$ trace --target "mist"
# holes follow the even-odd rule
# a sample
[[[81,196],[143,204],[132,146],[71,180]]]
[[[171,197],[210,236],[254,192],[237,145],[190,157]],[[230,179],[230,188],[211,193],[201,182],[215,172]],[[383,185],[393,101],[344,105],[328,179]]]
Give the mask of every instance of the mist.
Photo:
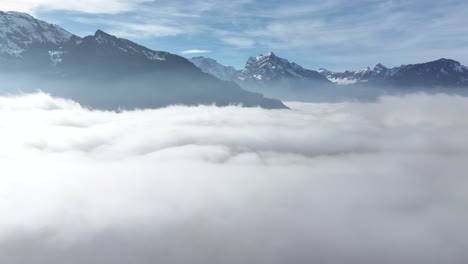
[[[418,94],[379,97],[375,102],[313,103],[284,103],[292,109],[269,110],[236,106],[172,106],[159,109],[115,112],[91,110],[75,102],[40,93],[0,97],[0,263],[18,264],[41,263],[55,264],[70,263],[291,263],[465,263],[468,259],[468,195],[466,191],[468,164],[468,98],[458,96]]]
[[[397,85],[375,82],[365,83],[367,82],[345,85],[310,81],[306,80],[281,80],[283,81],[274,82],[260,85],[254,82],[239,83],[241,87],[249,91],[260,93],[267,97],[273,98],[277,98],[283,101],[326,103],[334,102],[335,103],[355,101],[364,102],[376,102],[381,96],[391,96],[400,97],[419,93],[436,95],[441,94],[468,97],[468,90],[463,87],[447,86],[438,87],[430,85]]]

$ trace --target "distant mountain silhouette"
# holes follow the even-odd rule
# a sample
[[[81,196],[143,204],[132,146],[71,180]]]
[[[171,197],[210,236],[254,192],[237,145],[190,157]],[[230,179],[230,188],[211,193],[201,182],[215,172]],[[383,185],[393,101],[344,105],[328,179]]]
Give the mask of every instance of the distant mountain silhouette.
[[[327,87],[333,85],[328,79],[316,71],[307,69],[295,63],[279,57],[272,52],[249,58],[244,68],[236,72],[227,71],[227,67],[217,63],[205,63],[212,59],[204,58],[204,63],[200,63],[200,57],[195,64],[201,68],[205,72],[213,74],[219,78],[227,80],[233,80],[244,88],[249,90],[263,93],[270,96],[275,96],[288,99],[295,99],[302,94],[308,93],[315,88],[320,87]],[[215,70],[213,69],[221,69],[224,71]],[[195,58],[191,59],[193,63]]]
[[[237,70],[234,67],[230,66],[225,66],[219,63],[215,60],[210,58],[208,58],[201,56],[197,56],[199,57],[194,57],[190,59],[189,59],[192,63],[205,72],[210,74],[222,80],[229,81],[235,81],[235,78],[237,74]]]
[[[445,87],[449,88],[458,87],[468,87],[468,68],[462,65],[457,61],[445,58],[425,63],[405,65],[389,69],[381,64],[377,64],[373,69],[369,68],[359,71],[334,72],[323,69],[319,70],[319,72],[333,82],[340,84],[355,84],[364,83],[372,85],[383,85],[395,87],[424,87],[428,88],[435,87]]]
[[[235,81],[243,88],[286,100],[315,101],[338,101],[354,99],[372,100],[383,94],[402,94],[410,92],[421,91],[430,93],[435,92],[448,92],[460,94],[468,94],[468,89],[458,89],[468,87],[468,68],[451,59],[442,59],[425,63],[406,65],[389,69],[380,63],[372,68],[368,67],[365,70],[337,72],[330,71],[322,68],[318,71],[310,70],[277,56],[272,52],[249,58],[244,68],[235,72],[229,68],[209,58],[198,57],[195,64],[205,72],[212,74],[222,79]]]

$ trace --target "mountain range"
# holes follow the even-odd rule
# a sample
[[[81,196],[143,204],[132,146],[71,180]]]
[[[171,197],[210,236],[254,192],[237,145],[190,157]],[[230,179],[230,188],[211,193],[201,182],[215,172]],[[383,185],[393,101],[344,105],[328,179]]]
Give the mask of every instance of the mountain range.
[[[274,52],[259,55],[248,59],[243,69],[237,71],[230,67],[225,66],[210,58],[198,57],[192,58],[191,61],[205,72],[212,74],[221,79],[238,83],[243,88],[251,91],[260,92],[270,96],[292,100],[297,100],[303,94],[313,89],[320,88],[327,88],[333,86],[331,82],[317,71],[307,69],[293,62],[291,63],[286,59],[278,57]]]
[[[457,89],[468,87],[468,68],[451,59],[441,59],[429,62],[388,68],[381,64],[358,71],[350,70],[342,72],[336,72],[321,68],[317,71],[306,68],[270,52],[249,58],[242,69],[237,70],[233,67],[225,66],[210,58],[196,57],[189,59],[167,52],[152,50],[126,39],[116,37],[100,30],[96,31],[94,35],[79,37],[56,25],[39,20],[25,13],[13,12],[0,12],[0,80],[2,84],[1,92],[7,93],[18,92],[30,92],[41,90],[53,95],[71,99],[91,108],[117,109],[152,108],[176,104],[196,105],[203,104],[230,105],[234,104],[249,107],[259,106],[265,108],[288,108],[279,100],[270,98],[279,98],[283,100],[325,101],[356,99],[373,99],[385,93],[403,93],[417,90],[430,91],[468,91],[468,89]]]
[[[424,63],[405,65],[392,68],[388,68],[379,63],[372,69],[369,67],[363,70],[357,71],[334,72],[324,69],[320,69],[319,72],[333,82],[344,85],[364,83],[377,84],[383,84],[391,86],[402,87],[461,87],[468,86],[468,68],[460,63],[454,60],[442,58],[438,60]]]
[[[214,75],[221,79],[233,81],[245,89],[260,92],[270,96],[278,97],[282,99],[303,100],[308,100],[321,97],[347,98],[372,96],[390,92],[399,93],[412,92],[420,90],[428,92],[439,91],[441,87],[448,91],[454,91],[458,88],[468,87],[468,68],[455,60],[443,59],[424,63],[404,65],[398,67],[388,68],[379,63],[372,68],[368,67],[364,70],[336,72],[321,68],[318,71],[307,69],[295,63],[279,57],[272,52],[249,58],[246,63],[244,68],[236,71],[232,68],[223,65],[210,58],[197,57],[190,60],[204,71]]]
[[[4,92],[20,91],[25,92],[41,90],[56,96],[72,99],[90,108],[112,109],[153,108],[176,104],[196,105],[201,104],[215,104],[220,106],[238,104],[248,107],[259,106],[265,108],[287,108],[280,100],[266,98],[261,94],[247,91],[241,88],[235,83],[222,80],[203,72],[185,58],[166,52],[152,50],[128,40],[116,37],[99,30],[93,35],[81,38],[57,26],[37,19],[27,14],[15,12],[0,12],[0,77]]]

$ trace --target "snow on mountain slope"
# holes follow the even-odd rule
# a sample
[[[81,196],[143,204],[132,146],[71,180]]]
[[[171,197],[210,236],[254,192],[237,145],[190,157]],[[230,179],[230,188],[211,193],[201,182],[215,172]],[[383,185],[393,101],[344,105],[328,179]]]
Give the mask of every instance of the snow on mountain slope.
[[[195,57],[191,59],[191,62],[204,71],[217,77],[224,80],[233,80],[239,83],[247,81],[260,82],[279,81],[287,79],[308,80],[327,82],[327,79],[320,75],[318,72],[306,69],[295,63],[291,63],[287,60],[277,56],[272,52],[249,58],[244,68],[238,71],[237,71],[232,67],[224,66],[213,59],[202,57]]]
[[[320,75],[318,72],[306,69],[295,63],[291,63],[287,60],[276,56],[273,52],[268,52],[270,53],[249,58],[244,68],[239,73],[237,77],[238,79],[243,81],[247,80],[260,81],[278,81],[284,79],[289,79],[310,80],[328,82],[327,79]]]
[[[59,44],[67,41],[71,38],[72,34],[58,26],[34,18],[28,14],[16,12],[0,12],[0,55],[5,54],[15,56],[21,56],[21,53],[30,45],[41,43]]]
[[[457,61],[445,58],[425,63],[404,65],[392,68],[388,68],[379,63],[372,69],[368,67],[364,70],[356,71],[334,72],[323,69],[318,71],[329,80],[340,85],[346,85],[360,83],[375,83],[402,86],[418,86],[422,85],[429,86],[463,86],[468,85],[468,68]]]
[[[354,71],[336,72],[331,71],[321,68],[318,72],[332,82],[339,85],[347,85],[359,83],[364,83],[378,78],[382,78],[386,76],[390,73],[389,69],[383,65],[379,63],[372,70],[369,66],[366,69]]]

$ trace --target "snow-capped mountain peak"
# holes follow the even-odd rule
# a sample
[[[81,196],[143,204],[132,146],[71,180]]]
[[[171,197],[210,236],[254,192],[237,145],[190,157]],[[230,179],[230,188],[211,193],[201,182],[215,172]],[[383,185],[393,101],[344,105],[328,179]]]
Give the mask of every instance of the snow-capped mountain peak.
[[[332,83],[316,71],[306,69],[295,63],[279,57],[273,51],[268,53],[250,57],[247,61],[244,68],[238,71],[234,68],[225,66],[212,59],[203,57],[195,57],[189,60],[204,72],[211,74],[223,80],[233,81],[239,84],[243,87],[249,90],[265,92],[271,92],[280,86],[295,87],[301,87],[307,89],[316,85],[328,85]]]
[[[3,54],[15,56],[20,56],[29,47],[36,44],[50,44],[57,45],[68,41],[72,36],[72,34],[58,26],[36,19],[28,14],[17,12],[0,12],[0,55]]]
[[[267,81],[287,79],[318,80],[328,82],[319,73],[304,68],[294,62],[292,63],[285,59],[279,57],[272,52],[268,52],[268,53],[249,58],[244,68],[238,73],[237,79],[244,81],[244,80],[263,81],[261,82]]]
[[[379,63],[375,65],[374,69],[386,69],[388,68],[381,63]]]
[[[257,61],[261,61],[271,59],[277,58],[277,57],[274,53],[270,51],[271,52],[269,52],[265,54],[260,54],[255,57],[256,62]]]
[[[260,54],[255,57],[251,57],[247,62],[247,64],[258,64],[262,66],[266,66],[269,64],[280,64],[284,65],[289,64],[294,64],[296,63],[291,63],[287,60],[279,57],[274,54],[275,53],[271,52],[271,51],[265,54]]]
[[[329,80],[334,83],[340,85],[346,85],[360,83],[365,83],[372,79],[373,79],[385,76],[389,73],[389,69],[382,64],[379,63],[372,68],[368,67],[361,70],[347,70],[343,72],[334,72],[329,70],[323,69],[319,69],[319,73],[324,76]]]

